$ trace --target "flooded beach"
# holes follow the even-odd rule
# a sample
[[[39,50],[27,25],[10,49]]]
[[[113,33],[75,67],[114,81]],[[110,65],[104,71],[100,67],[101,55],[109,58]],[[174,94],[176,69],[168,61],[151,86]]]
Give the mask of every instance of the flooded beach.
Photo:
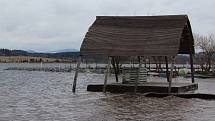
[[[60,121],[116,121],[120,120],[125,121],[137,120],[150,121],[211,121],[215,120],[215,100],[191,99],[187,99],[171,96],[163,98],[152,98],[146,97],[142,94],[138,94],[134,95],[130,93],[122,94],[113,94],[109,93],[105,94],[100,92],[87,92],[86,89],[88,84],[97,83],[103,83],[104,78],[104,74],[86,73],[79,73],[76,94],[72,93],[72,84],[74,76],[74,72],[69,73],[57,72],[28,71],[8,70],[3,70],[9,67],[16,66],[23,66],[23,64],[0,64],[0,121],[53,121],[53,120]],[[202,79],[196,78],[196,82],[199,83],[199,88],[196,92],[200,93],[215,94],[214,85],[215,87],[215,79]],[[45,65],[43,66],[69,66],[69,64],[55,64]],[[25,64],[27,66],[40,66],[40,64]],[[114,81],[114,75],[111,75],[109,82]],[[149,78],[151,79],[167,81],[165,79],[155,78]]]

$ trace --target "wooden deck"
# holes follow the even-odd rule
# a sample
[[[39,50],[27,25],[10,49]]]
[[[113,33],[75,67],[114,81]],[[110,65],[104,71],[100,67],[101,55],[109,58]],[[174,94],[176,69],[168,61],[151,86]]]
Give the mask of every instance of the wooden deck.
[[[163,93],[167,93],[168,91],[168,83],[166,82],[145,82],[147,83],[140,84],[138,85],[137,92],[144,93],[150,92]],[[117,83],[113,83],[111,84],[107,84],[106,90],[107,92],[116,93],[130,92],[134,92],[135,85],[133,84],[127,84]],[[198,89],[198,84],[196,83],[172,83],[172,93],[182,93],[190,91],[193,91]],[[103,84],[91,84],[87,86],[87,91],[98,92],[102,92],[103,90]]]

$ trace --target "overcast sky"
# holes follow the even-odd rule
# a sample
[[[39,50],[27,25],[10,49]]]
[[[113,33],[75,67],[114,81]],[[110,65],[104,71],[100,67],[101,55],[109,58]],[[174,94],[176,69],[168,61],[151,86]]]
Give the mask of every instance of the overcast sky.
[[[132,15],[154,15],[177,14],[187,14],[189,17],[193,31],[193,32],[202,34],[213,33],[215,32],[215,0],[0,0],[0,48],[16,49],[33,50],[42,52],[55,50],[68,49],[72,48],[79,49],[83,38],[87,30],[94,20],[97,15],[118,15],[116,16],[125,15],[127,16]]]

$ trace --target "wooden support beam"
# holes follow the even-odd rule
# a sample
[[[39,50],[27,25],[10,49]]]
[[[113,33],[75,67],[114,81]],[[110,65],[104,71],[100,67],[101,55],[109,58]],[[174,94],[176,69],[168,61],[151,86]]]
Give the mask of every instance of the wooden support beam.
[[[169,82],[169,71],[168,62],[168,58],[169,57],[165,56],[166,69],[166,71],[167,82]]]
[[[145,58],[144,56],[144,67],[147,68],[146,56]]]
[[[135,82],[134,93],[138,92],[137,91],[138,85],[140,78],[140,70],[142,66],[142,60],[141,56],[138,56],[139,67],[138,68],[138,73],[137,78]]]
[[[120,62],[120,57],[118,56],[115,57],[116,69],[118,76],[120,72],[120,67],[119,64],[120,66],[119,60]]]
[[[173,58],[172,56],[171,63],[171,68],[169,78],[169,82],[168,93],[171,93],[172,82],[173,72],[175,59],[175,55]]]
[[[108,57],[108,63],[106,68],[105,77],[104,81],[103,92],[106,93],[106,89],[108,76],[110,70],[111,58],[112,57]]]
[[[158,56],[157,59],[158,57],[158,68],[160,74],[162,71],[161,62],[162,56]]]
[[[194,73],[193,60],[193,54],[190,54],[190,59],[191,71],[191,77],[192,83],[195,83],[194,77]]]
[[[117,64],[115,60],[115,57],[112,56],[112,63],[114,70],[116,81],[117,83],[118,81],[118,71],[116,67]]]
[[[150,67],[151,61],[150,63],[151,60],[149,56],[149,72],[151,69],[151,65]]]
[[[81,57],[79,57],[77,62],[77,66],[76,69],[73,83],[73,87],[72,91],[75,92],[76,90],[77,79],[80,66],[81,62]]]

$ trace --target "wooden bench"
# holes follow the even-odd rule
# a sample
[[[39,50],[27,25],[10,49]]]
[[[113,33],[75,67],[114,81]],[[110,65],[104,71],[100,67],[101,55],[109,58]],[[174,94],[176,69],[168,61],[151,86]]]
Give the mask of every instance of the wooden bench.
[[[135,84],[136,80],[137,80],[138,72],[138,68],[124,68],[123,71],[122,83],[125,84]],[[140,67],[140,74],[139,81],[138,83],[140,84],[146,82],[147,82],[147,68],[142,67],[141,69]]]

